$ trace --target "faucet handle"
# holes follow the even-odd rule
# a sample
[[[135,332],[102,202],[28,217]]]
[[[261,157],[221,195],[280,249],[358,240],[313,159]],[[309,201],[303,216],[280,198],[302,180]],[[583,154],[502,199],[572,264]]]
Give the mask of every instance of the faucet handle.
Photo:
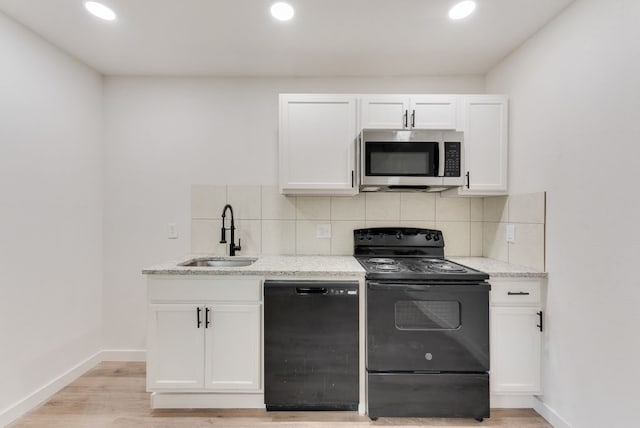
[[[238,241],[238,245],[236,246],[236,250],[239,251],[241,251],[241,238],[239,238]]]

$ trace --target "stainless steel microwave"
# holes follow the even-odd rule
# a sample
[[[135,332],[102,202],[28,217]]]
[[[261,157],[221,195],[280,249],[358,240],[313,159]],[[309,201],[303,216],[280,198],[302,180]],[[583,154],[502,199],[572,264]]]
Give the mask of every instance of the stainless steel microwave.
[[[365,129],[360,136],[360,191],[395,190],[413,190],[436,191],[463,185],[463,133],[455,131]]]

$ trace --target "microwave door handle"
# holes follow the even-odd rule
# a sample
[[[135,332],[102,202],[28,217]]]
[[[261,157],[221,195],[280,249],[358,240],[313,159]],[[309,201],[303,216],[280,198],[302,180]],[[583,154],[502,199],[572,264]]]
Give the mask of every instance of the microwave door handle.
[[[439,177],[444,177],[444,163],[445,165],[444,158],[445,153],[444,146],[444,141],[439,141],[437,147],[436,146],[435,159],[435,164],[438,165],[438,170],[436,176]]]

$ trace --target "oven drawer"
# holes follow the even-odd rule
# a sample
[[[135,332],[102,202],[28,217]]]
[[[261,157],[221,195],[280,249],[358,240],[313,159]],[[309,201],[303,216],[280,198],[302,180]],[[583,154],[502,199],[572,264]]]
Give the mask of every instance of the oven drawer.
[[[489,401],[489,375],[485,373],[451,373],[429,374],[399,373],[369,373],[367,378],[368,384],[368,415],[373,418],[380,417],[451,417],[486,418],[490,416]]]
[[[506,279],[496,278],[491,278],[492,287],[490,295],[491,305],[506,305],[511,306],[528,305],[538,305],[541,300],[541,288],[540,281],[536,278],[510,278]]]

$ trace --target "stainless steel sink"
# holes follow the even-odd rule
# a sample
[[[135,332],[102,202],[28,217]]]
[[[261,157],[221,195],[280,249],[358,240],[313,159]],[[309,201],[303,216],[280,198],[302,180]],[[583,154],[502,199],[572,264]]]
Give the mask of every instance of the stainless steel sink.
[[[254,263],[258,259],[254,258],[237,258],[201,258],[197,259],[184,263],[180,264],[180,266],[191,267],[239,267],[248,266]]]

